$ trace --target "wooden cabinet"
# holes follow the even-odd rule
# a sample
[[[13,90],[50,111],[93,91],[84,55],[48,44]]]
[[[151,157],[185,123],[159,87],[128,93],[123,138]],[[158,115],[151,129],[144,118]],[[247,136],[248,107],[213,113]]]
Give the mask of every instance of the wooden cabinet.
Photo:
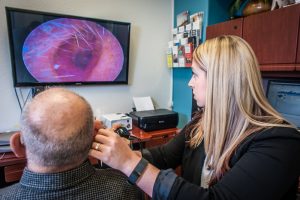
[[[300,73],[300,21],[299,23],[298,38],[297,54],[296,57],[296,71],[299,71]]]
[[[15,182],[19,180],[23,173],[23,169],[25,168],[26,163],[18,163],[20,164],[11,165],[4,167],[5,181],[6,183],[10,183]]]
[[[145,148],[148,148],[162,145],[166,143],[175,136],[173,135],[165,135],[167,136],[156,137],[158,138],[153,138],[149,141],[145,142]]]
[[[4,153],[0,154],[1,157],[0,162],[0,188],[7,186],[14,183],[19,180],[22,174],[24,166],[26,165],[26,158],[20,158],[15,156],[14,153],[10,152],[8,153]]]
[[[144,144],[142,146],[146,148],[148,148],[161,145],[166,143],[176,135],[177,135],[180,130],[176,128],[173,128],[158,130],[147,132],[135,126],[133,126],[133,128],[131,132],[132,134],[136,139],[135,141],[134,139],[134,143],[140,143]]]
[[[288,7],[253,15],[239,19],[239,23],[241,23],[239,30],[242,32],[241,36],[251,45],[258,59],[260,66],[262,72],[276,72],[291,73],[284,76],[300,76],[300,74],[292,74],[296,71],[300,71],[300,33],[299,29],[300,23],[300,4],[295,4]],[[224,34],[232,34],[234,33],[227,31],[232,29],[232,24],[237,23],[238,19],[207,27],[207,38],[209,38]]]
[[[247,17],[244,18],[243,27],[243,37],[251,46],[256,54],[258,60],[261,65],[270,64],[294,64],[296,59],[297,47],[298,32],[299,26],[299,18],[300,6],[298,5],[288,7]]]
[[[217,36],[225,34],[228,35],[234,35],[242,37],[242,34],[243,18],[239,18],[234,20],[223,22],[218,24],[212,25],[207,27],[206,32],[206,38],[208,39],[213,38]]]

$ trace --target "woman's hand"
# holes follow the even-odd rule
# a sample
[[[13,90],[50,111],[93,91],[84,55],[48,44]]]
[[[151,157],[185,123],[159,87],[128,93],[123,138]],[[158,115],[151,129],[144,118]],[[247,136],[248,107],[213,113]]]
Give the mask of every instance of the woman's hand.
[[[141,151],[132,151],[141,158],[142,156],[142,155]]]
[[[130,176],[133,170],[141,159],[141,153],[136,151],[132,151],[129,147],[126,139],[122,138],[116,133],[114,131],[117,126],[115,126],[111,129],[100,129],[95,137],[92,147],[89,153],[89,155],[95,158],[100,160],[111,167],[122,171],[125,175]],[[152,197],[153,189],[155,181],[159,173],[159,169],[150,164],[148,164],[145,170],[136,183],[138,187],[139,187],[151,197]]]
[[[136,153],[131,150],[126,141],[113,131],[115,128],[109,129],[104,129],[100,128],[98,132],[94,139],[94,141],[91,149],[89,155],[95,158],[100,160],[111,167],[119,170],[129,176],[141,158]]]

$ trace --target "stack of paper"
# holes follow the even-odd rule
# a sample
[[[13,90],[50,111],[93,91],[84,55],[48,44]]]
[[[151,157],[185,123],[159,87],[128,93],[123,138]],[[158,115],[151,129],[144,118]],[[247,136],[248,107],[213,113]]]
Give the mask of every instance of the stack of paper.
[[[136,111],[153,110],[154,110],[154,106],[150,96],[146,96],[148,97],[133,97],[134,104],[136,109]]]

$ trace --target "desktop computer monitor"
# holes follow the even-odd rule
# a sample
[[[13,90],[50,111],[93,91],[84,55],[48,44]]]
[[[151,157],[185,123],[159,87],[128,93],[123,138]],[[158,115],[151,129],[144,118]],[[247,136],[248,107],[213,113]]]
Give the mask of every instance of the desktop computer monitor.
[[[292,81],[274,80],[270,80],[268,81],[267,92],[267,98],[271,105],[288,121],[293,124],[300,129],[300,81]]]

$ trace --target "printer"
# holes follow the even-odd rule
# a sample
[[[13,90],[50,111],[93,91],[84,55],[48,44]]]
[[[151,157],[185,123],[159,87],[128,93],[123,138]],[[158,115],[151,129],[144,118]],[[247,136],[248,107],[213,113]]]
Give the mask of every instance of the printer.
[[[157,110],[138,111],[134,111],[129,113],[129,115],[132,119],[133,124],[138,127],[145,131],[152,131],[157,130],[170,128],[174,128],[177,126],[178,122],[178,113],[167,109],[155,109]]]

